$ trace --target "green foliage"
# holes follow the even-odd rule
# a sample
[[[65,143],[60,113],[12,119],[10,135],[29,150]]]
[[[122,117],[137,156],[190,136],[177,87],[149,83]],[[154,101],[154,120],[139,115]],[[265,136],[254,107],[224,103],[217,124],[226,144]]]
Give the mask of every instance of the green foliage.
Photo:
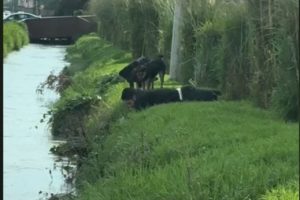
[[[78,39],[76,43],[68,48],[67,51],[66,60],[72,64],[68,68],[68,73],[73,75],[77,72],[83,71],[90,66],[99,65],[103,65],[109,62],[115,62],[123,59],[124,62],[129,61],[130,57],[127,53],[113,46],[109,43],[104,41],[104,40],[99,38],[96,34],[92,33],[93,34],[86,35]]]
[[[299,29],[297,26],[299,27],[299,10],[296,9],[300,4],[294,1],[289,1],[285,3],[279,1],[277,6],[281,8],[278,12],[279,16],[285,15],[286,17],[282,18],[278,18],[277,23],[280,25],[277,31],[274,35],[274,41],[273,45],[274,53],[273,57],[277,58],[274,69],[275,79],[276,83],[272,94],[271,99],[272,106],[284,119],[298,121],[299,119],[299,51],[299,45],[295,45],[298,43]]]
[[[183,43],[182,52],[182,56],[183,62],[182,62],[180,67],[181,75],[181,80],[183,83],[187,83],[190,78],[193,77],[194,72],[194,68],[193,63],[194,65],[195,51],[196,46],[195,43],[196,42],[195,31],[191,23],[186,22],[184,25],[183,36],[183,38],[182,38],[185,42]]]
[[[262,196],[261,200],[298,200],[299,198],[299,182],[294,182],[284,186],[280,186],[273,189],[269,191],[264,195]]]
[[[144,36],[146,31],[144,25],[145,21],[143,17],[142,2],[137,0],[132,0],[134,1],[130,1],[129,8],[129,18],[131,22],[131,46],[133,53],[133,57],[136,58],[140,56],[141,55],[146,55],[144,54],[145,48],[145,43]]]
[[[291,46],[293,46],[293,41],[291,37],[281,38],[280,44],[280,48],[278,48],[278,55],[280,59],[279,66],[279,73],[276,87],[273,91],[272,100],[272,105],[274,109],[278,111],[278,112],[284,119],[297,121],[299,118],[299,81],[297,81],[297,66],[296,61],[294,55],[294,49],[291,49]]]
[[[145,55],[150,57],[154,57],[158,54],[159,34],[159,16],[158,11],[155,6],[155,0],[142,1],[134,0],[129,2],[129,17],[131,24],[131,40],[133,55],[134,58],[138,57],[141,55]]]
[[[198,17],[199,18],[196,22],[196,62],[194,74],[194,78],[197,84],[203,86],[217,87],[222,88],[228,99],[239,99],[248,97],[249,93],[249,85],[250,69],[248,57],[248,28],[247,23],[246,10],[244,5],[238,4],[232,2],[226,3],[222,2],[217,5],[206,5],[207,10],[202,10],[203,14]],[[221,8],[223,12],[218,12]]]
[[[123,79],[117,74],[109,74],[111,75],[106,75],[102,77],[102,78],[97,84],[97,90],[96,92],[100,94],[105,94],[109,88],[116,84],[120,83],[118,82],[123,82]]]
[[[89,109],[92,105],[97,103],[97,102],[101,100],[101,97],[99,96],[80,96],[77,98],[72,99],[66,103],[63,110],[69,110],[80,109],[89,110]]]
[[[84,121],[84,117],[89,113],[92,108],[98,104],[101,100],[101,96],[93,96],[79,95],[68,100],[65,100],[63,104],[59,102],[51,111],[51,116],[48,123],[52,123],[52,127],[51,131],[54,136],[75,136],[86,137],[86,135],[83,127]]]
[[[97,145],[95,141],[99,142],[104,140],[107,134],[111,123],[118,120],[126,115],[128,109],[124,104],[120,104],[120,97],[121,91],[129,84],[118,76],[118,72],[130,62],[130,58],[129,54],[113,47],[108,43],[93,34],[81,37],[74,45],[68,48],[66,57],[70,62],[70,66],[65,67],[60,74],[67,75],[72,81],[70,85],[61,92],[61,97],[53,106],[52,111],[47,114],[51,115],[50,121],[52,128],[52,134],[56,136],[65,136],[70,140],[64,147],[54,147],[55,152],[62,154],[71,154],[75,152],[87,152],[92,146]],[[51,86],[57,87],[56,76],[52,79],[53,75],[50,75],[50,80],[46,80],[47,83],[53,83],[46,86]],[[74,64],[82,63],[87,60],[91,60],[83,67],[79,65],[77,69]],[[169,83],[166,77],[166,86],[174,86],[175,83]],[[82,145],[76,145],[77,140],[81,140]],[[84,158],[81,162],[85,162]],[[83,52],[90,52],[88,54]],[[91,157],[93,154],[89,154]]]
[[[279,0],[271,1],[267,0],[231,1],[187,0],[183,8],[183,29],[181,45],[182,60],[180,69],[181,75],[180,79],[183,84],[192,79],[200,86],[217,87],[222,89],[226,97],[233,100],[248,99],[263,108],[275,108],[281,116],[288,119],[297,120],[299,115],[297,99],[299,99],[298,88],[295,84],[299,85],[299,77],[292,73],[299,74],[299,51],[298,45],[299,25],[299,2],[294,0],[283,1]],[[90,5],[90,10],[97,15],[99,24],[99,32],[101,36],[114,44],[130,50],[134,58],[143,55],[152,57],[159,52],[165,55],[167,65],[170,55],[174,7],[175,1],[169,0],[156,0],[146,1],[134,0],[130,1],[126,0],[91,0]],[[286,73],[285,68],[292,69],[290,73]],[[282,49],[289,49],[284,55]],[[291,94],[287,96],[286,87]],[[290,82],[288,86],[284,86],[286,82]]]
[[[117,121],[110,130],[110,134],[95,143],[92,155],[86,160],[87,164],[82,167],[80,176],[81,188],[79,199],[181,199],[238,199],[257,199],[268,190],[277,185],[284,185],[291,181],[298,180],[298,173],[299,161],[297,140],[299,139],[297,124],[286,124],[273,117],[271,113],[256,109],[246,103],[217,102],[215,103],[180,103],[156,106],[144,111],[136,113],[130,113]]]
[[[25,24],[23,23],[12,22],[8,22],[3,24],[3,56],[6,57],[8,53],[9,53],[14,50],[18,50],[23,46],[29,43],[29,40],[27,28]]]
[[[199,75],[200,68],[206,68],[207,65],[209,65],[206,58],[203,58],[199,51],[200,49],[202,38],[199,37],[199,30],[202,25],[207,21],[211,21],[213,16],[213,10],[211,5],[207,1],[199,0],[201,1],[190,0],[183,4],[183,26],[181,44],[182,44],[181,51],[181,55],[182,59],[180,67],[180,75],[179,79],[185,83],[192,78],[197,80],[196,82],[200,85],[210,85],[203,80],[202,79],[201,84],[199,79],[200,73]],[[204,49],[203,50],[201,46],[202,51],[210,51],[211,47]]]
[[[223,66],[221,72],[222,76],[221,83],[223,89],[226,93],[229,99],[241,99],[249,97],[249,89],[250,69],[248,57],[248,39],[247,34],[248,32],[246,10],[244,6],[240,5],[238,6],[234,6],[234,8],[228,10],[228,17],[224,21],[224,31],[222,37],[222,48],[221,48],[224,52],[221,58],[221,65]]]
[[[164,55],[165,60],[167,64],[167,66],[169,66],[169,62],[171,51],[172,32],[173,14],[173,9],[175,1],[171,0],[157,0],[155,5],[157,12],[158,10],[159,18],[159,28],[158,26],[159,32],[159,44],[158,49],[160,53]]]
[[[90,12],[96,15],[98,19],[99,34],[100,34],[102,38],[111,42],[115,45],[122,47],[120,48],[129,49],[130,47],[130,26],[128,14],[128,1],[120,0],[91,0],[89,4],[89,8]]]
[[[196,44],[194,61],[194,79],[197,84],[201,86],[210,86],[222,88],[223,92],[228,99],[249,99],[259,106],[265,108],[273,107],[284,118],[288,120],[297,120],[299,115],[299,75],[299,52],[298,41],[299,30],[298,25],[299,19],[299,15],[296,10],[299,6],[298,2],[290,0],[285,3],[279,1],[249,1],[245,2],[227,1],[218,1],[214,4],[209,5],[208,1],[205,0],[196,2],[191,0],[188,7],[186,8],[195,33]],[[191,40],[183,40],[184,45],[191,44]],[[185,65],[186,70],[190,68]],[[187,54],[192,56],[192,52]]]
[[[112,199],[116,200],[135,199],[188,199],[258,199],[279,185],[286,186],[289,182],[298,180],[299,158],[298,151],[299,129],[297,125],[283,122],[269,112],[254,108],[245,102],[201,102],[179,103],[156,106],[140,112],[130,112],[126,106],[120,102],[120,95],[123,88],[127,86],[126,82],[118,78],[117,73],[130,61],[130,56],[93,35],[89,35],[79,39],[76,44],[69,48],[67,57],[71,63],[70,70],[73,83],[61,93],[61,98],[53,106],[53,131],[58,130],[63,134],[78,135],[81,142],[80,151],[88,155],[80,158],[77,177],[78,199]],[[218,36],[221,31],[211,24],[207,23],[199,33],[211,38],[214,34]],[[55,149],[67,153],[78,152],[78,149],[72,149],[73,145]],[[231,48],[244,46],[243,40],[228,46]],[[88,64],[75,68],[73,64],[89,60]],[[166,80],[166,87],[174,87],[179,84]],[[220,41],[232,41],[232,37],[228,35]]]
[[[207,86],[220,87],[222,80],[222,70],[220,64],[222,57],[219,53],[220,49],[222,49],[221,43],[222,33],[222,26],[214,22],[206,21],[196,32],[196,37],[197,41],[196,46],[196,63],[194,75],[194,78],[197,84],[201,86],[205,85]]]
[[[50,89],[60,89],[61,98],[53,106],[50,120],[52,127],[52,135],[69,136],[75,136],[84,137],[84,141],[89,142],[88,134],[85,129],[85,119],[95,107],[107,107],[107,98],[105,94],[108,89],[108,86],[112,86],[116,84],[121,84],[125,82],[118,77],[117,73],[120,69],[128,64],[129,56],[123,51],[117,49],[94,34],[89,34],[78,39],[76,43],[68,48],[66,58],[70,62],[70,66],[65,67],[58,76],[51,74],[45,82],[41,85],[42,89],[47,86]],[[60,80],[61,76],[69,80],[73,80],[66,86]],[[122,60],[124,61],[121,63],[116,63]],[[119,99],[119,96],[115,97]]]
[[[171,18],[163,18],[163,17],[172,15],[170,7],[173,3],[172,1],[151,0],[147,1],[131,0],[133,1],[121,0],[92,0],[90,3],[90,11],[98,16],[99,28],[99,32],[101,37],[111,42],[115,45],[119,46],[125,49],[131,50],[134,58],[138,57],[142,55],[153,57],[162,52],[167,53],[169,52],[170,46],[165,45],[170,42],[170,26]],[[162,36],[161,32],[165,32],[166,36]]]

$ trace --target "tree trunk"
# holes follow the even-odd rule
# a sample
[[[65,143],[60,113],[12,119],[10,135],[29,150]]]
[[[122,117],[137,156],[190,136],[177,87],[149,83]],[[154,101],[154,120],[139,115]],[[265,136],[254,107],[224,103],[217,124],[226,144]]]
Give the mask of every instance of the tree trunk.
[[[181,54],[180,49],[180,41],[182,29],[182,0],[176,0],[173,21],[172,40],[171,49],[170,68],[170,79],[173,80],[178,80],[180,72],[179,73],[180,67]]]

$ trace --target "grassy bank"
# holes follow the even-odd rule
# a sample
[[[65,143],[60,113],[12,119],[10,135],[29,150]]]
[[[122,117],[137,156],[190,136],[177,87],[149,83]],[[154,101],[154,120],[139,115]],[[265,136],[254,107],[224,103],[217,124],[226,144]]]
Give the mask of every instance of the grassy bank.
[[[129,84],[118,77],[118,71],[130,62],[131,58],[128,53],[118,49],[94,35],[90,35],[79,39],[76,44],[69,48],[67,58],[72,63],[64,72],[73,83],[61,93],[61,98],[54,105],[52,119],[52,134],[57,135],[65,135],[70,139],[76,138],[86,151],[79,161],[76,186],[78,190],[78,200],[112,199],[117,200],[133,199],[140,200],[168,199],[172,200],[197,199],[237,199],[273,199],[278,195],[282,200],[289,196],[298,198],[299,158],[298,150],[299,130],[298,125],[293,123],[285,123],[270,112],[258,109],[246,102],[231,102],[223,101],[206,103],[202,102],[176,103],[156,106],[140,112],[129,110],[120,100],[121,90]],[[179,84],[166,80],[166,87],[173,87]]]
[[[26,25],[23,23],[12,22],[8,22],[3,24],[3,57],[6,57],[11,51],[18,50],[23,46],[29,43],[29,38]]]
[[[104,142],[95,144],[93,154],[83,169],[80,181],[84,183],[84,191],[79,199],[112,199],[116,200],[135,199],[176,199],[180,200],[187,199],[258,199],[269,190],[281,185],[285,185],[298,180],[299,161],[298,148],[298,126],[294,124],[286,124],[276,119],[269,113],[256,109],[244,102],[219,102],[215,103],[191,103],[173,104],[157,106],[142,112],[129,114],[127,118],[115,123],[111,129],[111,133]]]

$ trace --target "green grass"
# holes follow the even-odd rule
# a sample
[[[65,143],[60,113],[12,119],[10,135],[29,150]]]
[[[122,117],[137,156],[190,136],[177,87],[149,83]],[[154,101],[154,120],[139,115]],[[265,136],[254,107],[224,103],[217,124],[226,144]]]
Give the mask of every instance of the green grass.
[[[6,57],[11,51],[18,50],[23,46],[29,43],[29,38],[27,28],[25,24],[23,23],[12,22],[8,22],[3,24],[3,57]]]
[[[213,103],[180,103],[156,106],[142,112],[129,113],[128,118],[120,120],[111,129],[111,133],[101,145],[94,149],[94,155],[83,171],[93,178],[82,181],[86,183],[79,199],[112,199],[116,200],[135,199],[170,199],[174,200],[193,199],[257,199],[271,189],[279,185],[284,185],[293,180],[298,180],[299,159],[298,150],[298,126],[294,124],[286,124],[273,117],[271,113],[253,108],[247,102],[217,102]],[[94,164],[94,169],[89,168]]]
[[[129,53],[121,50],[113,46],[109,43],[100,38],[94,34],[89,34],[78,39],[75,44],[67,48],[66,60],[71,64],[67,67],[68,75],[71,75],[72,83],[61,95],[61,98],[53,105],[52,109],[53,113],[51,129],[53,135],[68,136],[73,136],[77,129],[86,128],[86,132],[89,137],[93,138],[94,132],[99,128],[98,124],[94,124],[93,121],[103,121],[103,126],[101,123],[100,127],[106,127],[111,122],[109,116],[116,115],[115,107],[120,107],[121,113],[124,109],[119,106],[121,93],[124,87],[128,87],[128,83],[123,79],[118,76],[119,71],[131,62],[131,57]],[[96,105],[92,105],[93,109],[89,111],[85,111],[81,108],[86,98],[87,99],[96,99],[97,95],[103,99]],[[170,81],[167,75],[166,80],[166,87],[175,87],[178,83]],[[159,84],[157,80],[156,87]],[[79,120],[80,122],[75,122]]]
[[[79,38],[77,42],[68,48],[66,58],[71,63],[68,69],[72,76],[72,85],[63,92],[62,96],[54,106],[56,110],[62,110],[67,103],[83,95],[88,96],[101,95],[105,101],[110,104],[114,104],[119,102],[120,96],[122,89],[129,86],[125,80],[120,78],[120,83],[109,85],[107,92],[98,92],[102,91],[103,85],[100,84],[102,80],[111,75],[118,76],[119,71],[122,69],[132,61],[130,54],[115,47],[94,34],[90,34]],[[165,87],[176,87],[180,84],[170,80],[168,75],[165,76]],[[155,87],[159,87],[159,81],[155,81]]]
[[[100,103],[94,105],[81,122],[86,134],[89,154],[80,161],[82,165],[78,170],[77,178],[78,200],[125,200],[129,199],[134,200],[203,200],[243,200],[258,199],[271,200],[280,193],[282,200],[299,195],[294,188],[289,187],[290,182],[297,182],[299,175],[299,145],[298,124],[286,123],[275,117],[273,113],[255,108],[246,102],[196,102],[167,104],[155,106],[140,112],[130,111],[120,100],[121,91],[129,85],[124,81],[106,82],[131,61],[129,54],[114,47],[92,34],[79,39],[76,44],[69,48],[67,58],[71,63],[70,69],[73,74],[72,78],[73,84],[62,94],[60,100],[53,106],[59,110],[63,110],[64,106],[81,96],[90,96],[99,95],[103,98]],[[176,82],[170,81],[167,75],[165,87],[177,87],[181,85]],[[61,119],[61,124],[67,124],[65,119]],[[74,126],[73,122],[66,126]]]
[[[261,200],[298,200],[299,198],[299,182],[293,182],[289,184],[284,186],[280,186],[269,191],[264,195],[262,196]]]
[[[74,74],[77,72],[83,71],[88,68],[98,68],[104,65],[111,63],[118,63],[122,64],[130,62],[131,58],[130,54],[115,47],[111,44],[98,37],[96,34],[92,33],[79,38],[74,45],[70,46],[67,50],[66,60],[68,60],[71,64],[69,68],[72,74]]]

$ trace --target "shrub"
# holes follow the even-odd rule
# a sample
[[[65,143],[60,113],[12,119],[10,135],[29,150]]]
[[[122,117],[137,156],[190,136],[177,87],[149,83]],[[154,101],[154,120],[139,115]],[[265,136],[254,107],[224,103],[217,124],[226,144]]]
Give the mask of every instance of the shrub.
[[[29,43],[29,38],[27,28],[25,24],[24,23],[12,22],[8,22],[3,25],[3,55],[4,57],[10,52],[14,50],[18,50],[23,46]]]

